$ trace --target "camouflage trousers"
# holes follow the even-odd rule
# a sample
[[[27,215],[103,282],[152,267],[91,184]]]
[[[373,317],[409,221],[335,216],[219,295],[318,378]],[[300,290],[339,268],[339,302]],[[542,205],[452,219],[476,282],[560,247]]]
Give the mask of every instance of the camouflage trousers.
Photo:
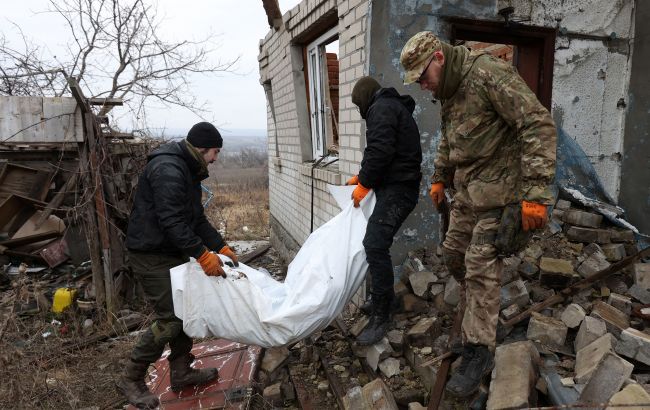
[[[192,339],[183,332],[183,322],[174,313],[169,269],[187,262],[188,258],[178,255],[171,255],[155,253],[129,252],[130,263],[136,278],[141,282],[148,302],[152,304],[155,314],[153,323],[141,336],[131,354],[131,359],[135,361],[151,363],[160,358],[167,344],[169,344],[171,351],[168,359],[172,360],[190,352],[193,344]]]
[[[501,212],[501,208],[476,215],[469,207],[454,200],[450,212],[450,222],[442,248],[444,262],[450,272],[461,285],[461,304],[464,304],[465,311],[461,327],[463,343],[487,345],[493,351],[496,343],[496,330],[500,306],[500,285],[503,263],[494,244],[494,240],[499,226]]]

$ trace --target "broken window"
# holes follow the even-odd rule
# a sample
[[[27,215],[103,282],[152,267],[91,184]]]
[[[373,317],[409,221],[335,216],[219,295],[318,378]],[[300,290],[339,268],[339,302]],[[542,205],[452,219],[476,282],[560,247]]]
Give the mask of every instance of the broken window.
[[[338,127],[339,85],[338,36],[336,26],[306,46],[306,58],[309,111],[310,118],[313,158],[318,158],[328,154],[338,152]]]
[[[537,96],[541,103],[550,110],[551,106],[552,79],[553,73],[555,34],[555,29],[520,25],[512,22],[490,22],[457,18],[449,18],[452,25],[452,39],[455,44],[464,44],[471,49],[485,51],[497,57],[510,62],[514,65],[523,79]]]

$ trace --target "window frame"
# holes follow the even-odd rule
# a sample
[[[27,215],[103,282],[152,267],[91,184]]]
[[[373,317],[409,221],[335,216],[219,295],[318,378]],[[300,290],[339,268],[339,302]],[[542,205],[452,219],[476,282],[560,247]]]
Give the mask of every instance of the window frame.
[[[309,101],[308,108],[308,113],[310,121],[310,130],[312,145],[312,159],[319,158],[327,154],[328,132],[328,126],[327,122],[329,118],[326,103],[327,99],[325,93],[325,85],[329,82],[325,80],[324,76],[328,75],[325,45],[337,40],[339,35],[338,30],[338,26],[334,26],[308,44],[305,48],[305,61]]]

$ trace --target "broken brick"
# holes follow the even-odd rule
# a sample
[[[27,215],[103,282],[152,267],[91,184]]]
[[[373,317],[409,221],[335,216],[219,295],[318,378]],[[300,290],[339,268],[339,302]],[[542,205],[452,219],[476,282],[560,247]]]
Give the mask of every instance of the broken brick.
[[[426,298],[431,283],[435,282],[439,279],[431,271],[420,271],[412,273],[409,277],[409,281],[414,294],[422,298]]]
[[[610,352],[606,354],[593,373],[589,381],[582,391],[579,401],[589,403],[605,403],[609,401],[614,394],[620,390],[624,383],[630,376],[633,370],[633,365],[615,354]]]
[[[637,263],[633,265],[634,278],[634,282],[638,285],[644,289],[650,289],[650,263]]]
[[[607,333],[581,349],[576,353],[575,372],[575,379],[577,383],[583,384],[588,382],[592,374],[608,352],[613,352],[616,341],[614,337],[611,334]]]
[[[609,230],[586,228],[573,226],[568,229],[566,235],[568,240],[574,242],[591,243],[595,242],[596,243],[603,244],[610,243],[611,234]]]
[[[521,341],[505,345],[497,346],[495,353],[495,364],[489,389],[489,396],[486,406],[487,410],[510,408],[527,408],[535,404],[535,382],[537,378],[537,364],[540,359],[536,348],[528,341]]]
[[[625,246],[619,243],[613,243],[611,244],[606,244],[602,246],[602,250],[606,258],[610,262],[616,262],[622,260],[626,255]]]
[[[596,273],[609,267],[610,263],[608,262],[606,257],[602,251],[592,253],[578,268],[577,271],[585,278],[589,277]]]
[[[559,289],[565,288],[569,284],[573,277],[574,272],[572,263],[568,260],[542,257],[540,261],[540,274],[539,281],[542,286]]]
[[[638,384],[629,384],[619,392],[613,395],[609,401],[608,406],[604,410],[616,410],[624,408],[629,409],[641,409],[648,406],[650,402],[650,395],[643,387]]]
[[[450,276],[445,287],[444,296],[444,302],[450,305],[455,306],[459,303],[460,299],[460,286],[453,276]]]
[[[530,298],[526,287],[523,281],[519,279],[520,280],[516,280],[501,288],[500,295],[501,307],[509,306],[514,303],[521,307],[525,307],[526,305],[530,303]]]
[[[610,293],[607,303],[612,306],[629,316],[632,310],[632,303],[630,298],[626,296],[615,293]]]
[[[403,297],[403,301],[404,311],[406,312],[421,313],[428,310],[428,305],[426,301],[412,294],[408,294]]]
[[[650,335],[633,328],[628,328],[623,331],[615,348],[616,352],[624,356],[634,359],[647,365],[650,365]]]
[[[582,322],[578,331],[574,344],[575,351],[577,352],[597,339],[604,335],[607,331],[605,322],[597,318],[589,316],[586,316]]]
[[[586,315],[586,313],[582,307],[578,304],[572,303],[565,308],[561,315],[561,320],[570,328],[574,328],[579,327]]]
[[[589,228],[599,228],[603,218],[603,216],[601,215],[574,209],[564,211],[563,221],[572,225],[576,225]]]
[[[438,321],[436,317],[427,317],[419,320],[407,333],[407,338],[410,345],[418,347],[429,346],[433,344],[433,340],[438,336]]]
[[[390,357],[393,351],[391,346],[389,343],[387,338],[383,338],[377,343],[373,345],[368,347],[366,354],[366,359],[369,365],[373,370],[377,369],[379,362]]]
[[[568,327],[560,320],[534,313],[529,322],[526,336],[528,340],[533,340],[551,346],[561,346],[565,343]]]

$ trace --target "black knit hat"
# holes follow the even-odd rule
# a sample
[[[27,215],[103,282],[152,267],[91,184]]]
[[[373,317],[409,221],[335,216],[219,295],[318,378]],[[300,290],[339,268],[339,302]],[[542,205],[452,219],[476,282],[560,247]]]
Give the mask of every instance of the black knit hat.
[[[215,126],[207,122],[199,122],[190,129],[187,135],[187,141],[195,147],[200,148],[221,148],[223,144],[223,140],[219,132]]]

